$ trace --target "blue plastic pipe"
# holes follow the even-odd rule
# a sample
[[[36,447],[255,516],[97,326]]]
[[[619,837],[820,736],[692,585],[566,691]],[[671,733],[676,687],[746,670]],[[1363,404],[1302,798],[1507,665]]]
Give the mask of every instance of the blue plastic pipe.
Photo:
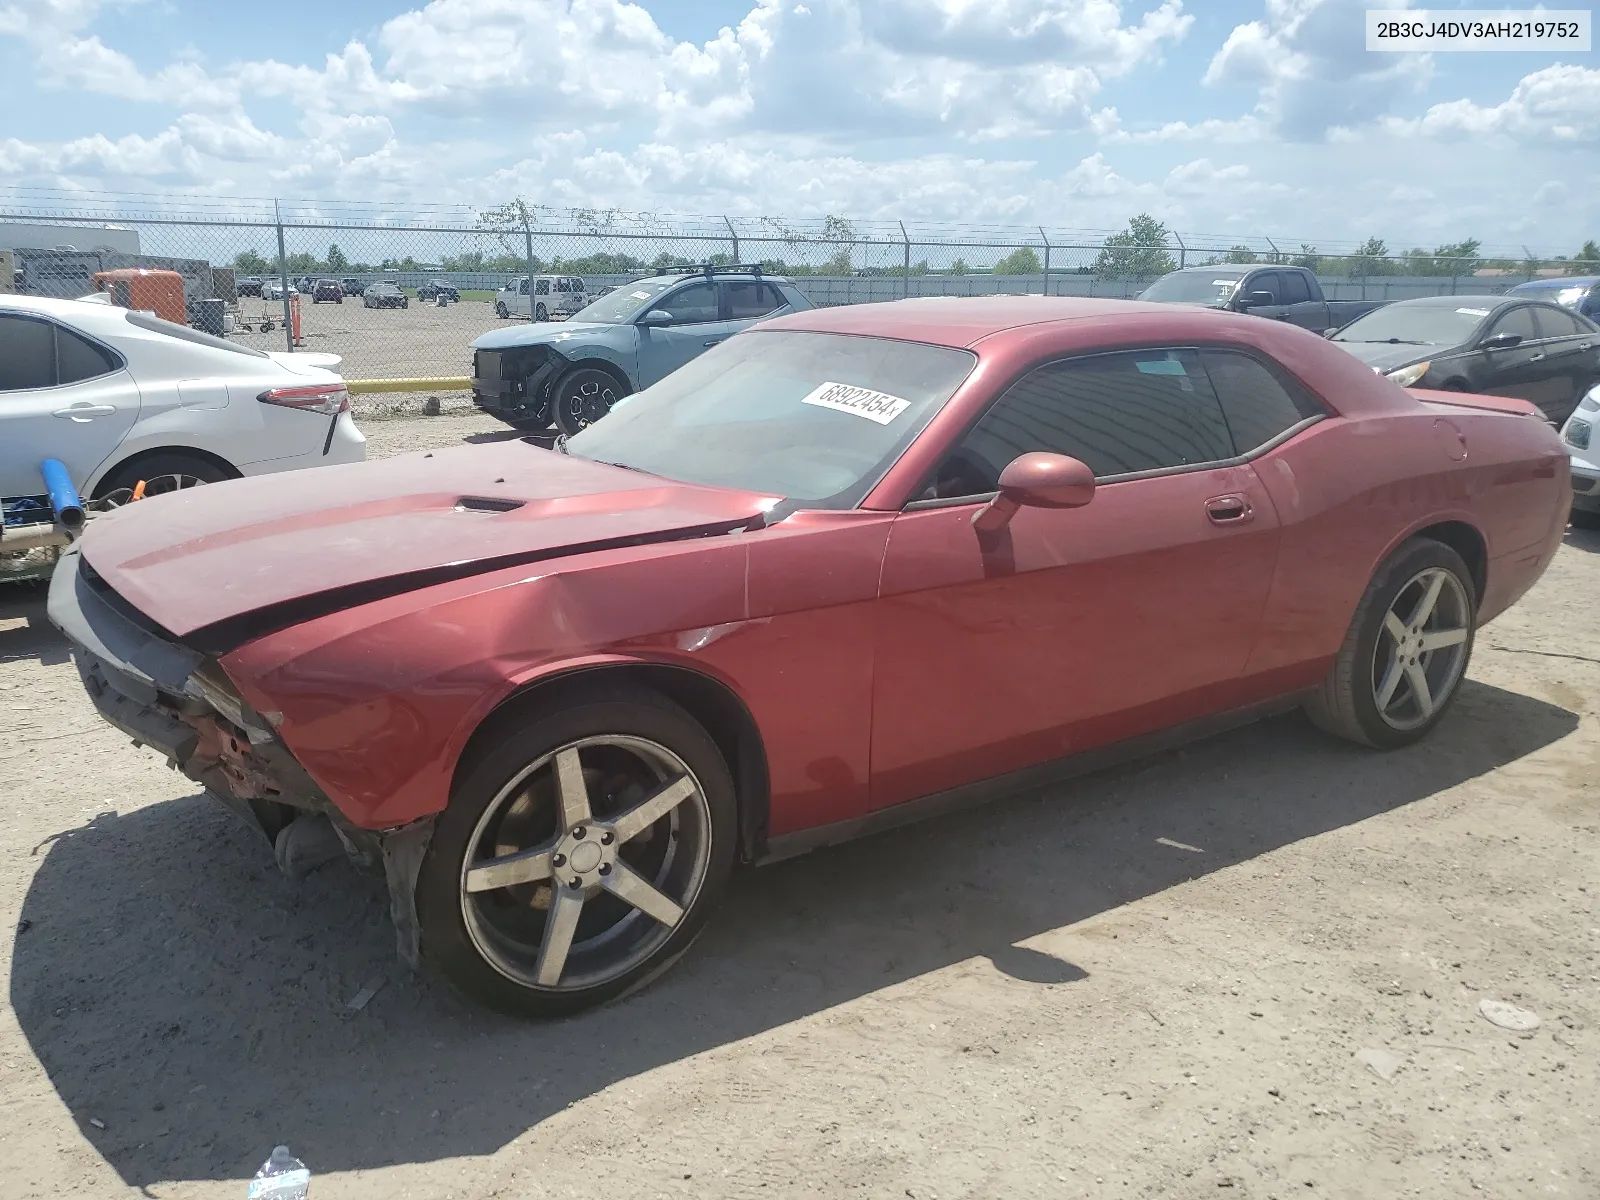
[[[57,520],[67,530],[75,532],[81,530],[86,520],[81,499],[64,465],[58,460],[51,458],[42,461],[39,468]]]

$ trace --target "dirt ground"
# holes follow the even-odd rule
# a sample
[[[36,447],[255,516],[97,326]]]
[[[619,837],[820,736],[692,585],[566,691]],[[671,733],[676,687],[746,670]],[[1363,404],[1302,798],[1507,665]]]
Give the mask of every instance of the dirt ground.
[[[1600,1197],[1600,613],[1600,538],[1574,533],[1535,592],[1483,633],[1459,705],[1425,745],[1385,755],[1337,743],[1288,717],[1039,794],[745,874],[691,954],[651,989],[600,1012],[554,1025],[519,1024],[478,1011],[397,965],[380,885],[337,863],[296,886],[279,876],[266,849],[183,779],[97,720],[35,593],[0,594],[0,925],[10,942],[0,1023],[0,1173],[7,1197],[238,1197],[275,1142],[288,1144],[314,1171],[313,1197],[800,1196],[914,1197],[1468,1197]],[[369,422],[373,454],[500,434],[481,416]],[[1537,1029],[1515,1033],[1484,1018],[1482,1000],[1506,1001],[1538,1016]],[[381,984],[359,1012],[349,1001]]]
[[[342,304],[314,303],[302,296],[302,351],[341,354],[340,373],[351,380],[426,377],[461,377],[471,375],[471,342],[483,332],[518,323],[497,319],[491,302],[465,301],[441,307],[413,299],[408,309],[365,309],[359,297],[347,297]],[[271,333],[237,331],[230,339],[240,345],[268,351],[287,350],[280,303],[247,297],[240,299],[241,313],[246,319],[255,319],[269,310],[277,328]]]

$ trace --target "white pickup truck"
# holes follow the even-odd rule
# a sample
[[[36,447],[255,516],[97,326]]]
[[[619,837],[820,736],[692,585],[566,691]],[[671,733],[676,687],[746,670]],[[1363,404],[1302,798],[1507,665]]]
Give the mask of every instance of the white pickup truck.
[[[584,282],[580,277],[556,275],[535,275],[514,280],[496,294],[495,309],[497,316],[504,319],[514,316],[530,316],[536,321],[566,319],[587,305],[592,297],[587,294]]]

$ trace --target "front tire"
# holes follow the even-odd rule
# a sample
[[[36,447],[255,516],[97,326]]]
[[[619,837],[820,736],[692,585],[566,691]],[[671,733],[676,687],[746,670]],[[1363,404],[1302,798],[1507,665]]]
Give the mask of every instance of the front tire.
[[[462,775],[436,827],[418,876],[416,895],[423,959],[466,995],[505,1014],[547,1018],[562,1017],[626,995],[669,967],[692,943],[721,895],[734,861],[737,820],[733,786],[726,763],[705,729],[678,705],[655,693],[631,687],[596,686],[501,721]]]
[[[607,415],[618,401],[629,393],[629,389],[608,372],[596,367],[576,367],[559,379],[553,389],[556,424],[565,435],[572,436]]]
[[[1419,536],[1405,543],[1378,569],[1362,598],[1330,673],[1305,707],[1313,722],[1328,732],[1365,745],[1387,749],[1409,745],[1425,737],[1442,718],[1454,700],[1471,657],[1476,625],[1476,595],[1469,570],[1455,549]]]
[[[548,313],[545,305],[541,304],[537,306],[535,320],[539,322],[546,322],[548,319]]]
[[[497,301],[495,307],[495,313],[498,318],[503,320],[508,318],[509,314],[506,305],[502,302]]]

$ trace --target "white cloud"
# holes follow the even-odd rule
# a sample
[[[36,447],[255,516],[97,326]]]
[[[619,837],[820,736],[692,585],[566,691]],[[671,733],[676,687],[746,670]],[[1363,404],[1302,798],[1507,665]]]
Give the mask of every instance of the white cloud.
[[[1266,18],[1236,26],[1213,58],[1202,80],[1208,86],[1240,85],[1258,90],[1257,113],[1276,134],[1293,141],[1313,141],[1323,139],[1332,129],[1364,125],[1388,113],[1397,100],[1418,92],[1432,76],[1430,56],[1370,52],[1366,49],[1364,11],[1373,6],[1368,0],[1266,0]],[[1386,0],[1388,8],[1409,8],[1409,0]]]
[[[1600,142],[1600,70],[1571,65],[1554,65],[1523,76],[1504,103],[1483,107],[1466,98],[1432,105],[1422,117],[1413,120],[1393,119],[1388,124],[1390,131],[1401,136],[1446,137],[1482,137],[1503,135],[1515,138],[1540,138],[1571,146]]]

